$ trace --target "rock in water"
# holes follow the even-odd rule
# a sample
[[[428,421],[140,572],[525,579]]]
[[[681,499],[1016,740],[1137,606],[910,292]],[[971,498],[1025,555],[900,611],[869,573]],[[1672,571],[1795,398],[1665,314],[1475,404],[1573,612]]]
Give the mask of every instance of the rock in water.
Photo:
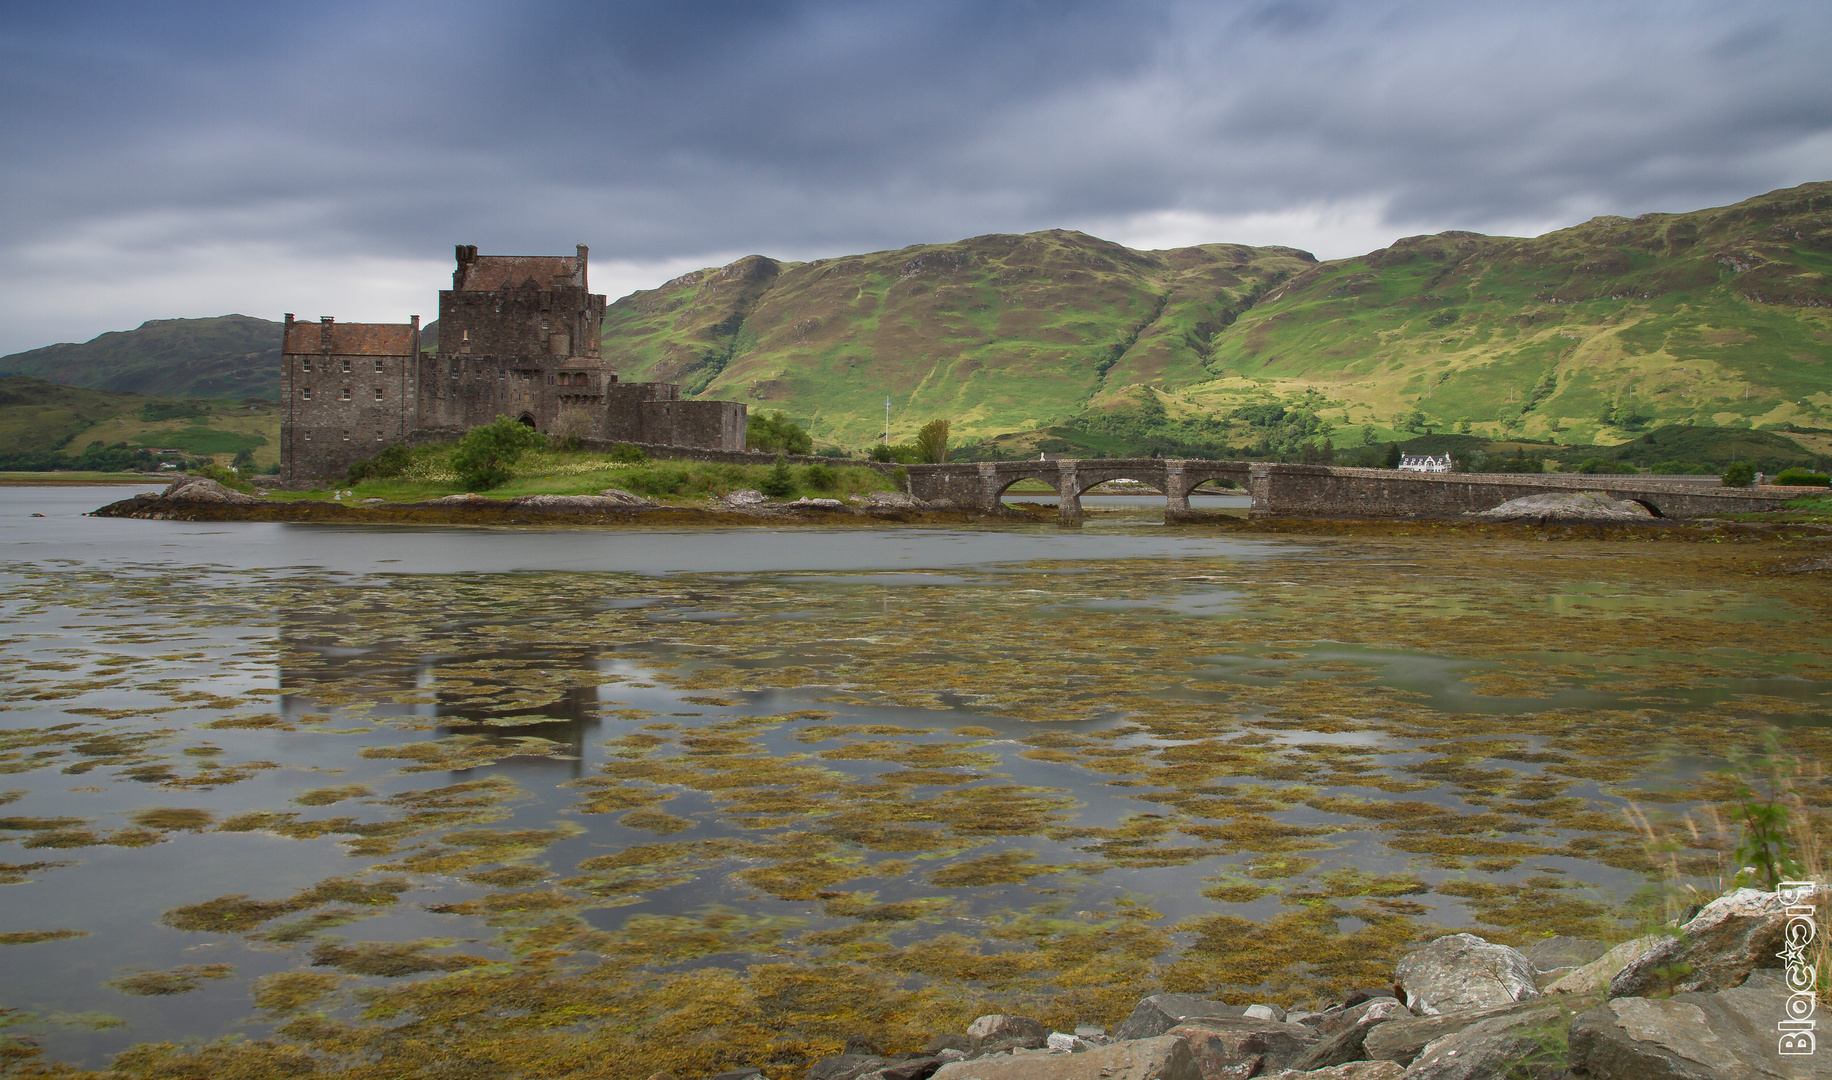
[[[1711,902],[1679,930],[1681,935],[1654,946],[1623,968],[1610,983],[1610,997],[1645,996],[1649,994],[1721,990],[1740,985],[1757,967],[1778,968],[1786,917],[1786,900],[1774,893],[1748,888],[1734,891]]]
[[[1614,499],[1599,491],[1549,493],[1510,500],[1486,511],[1471,512],[1465,516],[1480,520],[1497,521],[1529,521],[1541,523],[1586,522],[1646,522],[1654,518],[1647,508],[1636,502]]]
[[[1143,998],[1112,1036],[1118,1041],[1143,1039],[1161,1035],[1189,1019],[1240,1016],[1245,1008],[1186,994],[1159,994]]]
[[[1579,1016],[1571,1024],[1569,1062],[1573,1075],[1590,1080],[1798,1080],[1805,1078],[1832,1078],[1832,1056],[1822,1044],[1817,1055],[1779,1055],[1777,1020],[1784,1017],[1788,991],[1779,976],[1760,971],[1741,987],[1710,993],[1683,993],[1669,999],[1617,998]]]
[[[1099,1047],[1083,1053],[1051,1054],[1045,1051],[948,1063],[932,1075],[932,1080],[1121,1080],[1203,1080],[1187,1043],[1179,1037],[1162,1036]]]
[[[184,476],[173,482],[155,498],[162,500],[180,502],[238,504],[242,505],[260,503],[264,500],[256,496],[231,489],[209,478],[198,476]]]
[[[1427,1014],[1495,1008],[1538,995],[1532,963],[1520,952],[1507,946],[1490,943],[1475,935],[1460,933],[1438,938],[1423,948],[1405,956],[1397,965],[1397,978],[1408,988],[1411,1008]]]

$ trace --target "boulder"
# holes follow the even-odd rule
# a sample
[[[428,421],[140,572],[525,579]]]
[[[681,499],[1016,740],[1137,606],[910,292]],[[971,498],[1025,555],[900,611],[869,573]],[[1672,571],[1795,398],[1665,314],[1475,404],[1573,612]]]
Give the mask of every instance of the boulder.
[[[466,492],[436,498],[428,501],[432,504],[448,504],[496,505],[497,501],[473,492]]]
[[[731,506],[737,507],[756,506],[765,502],[766,498],[760,491],[749,489],[741,489],[727,493],[721,500]]]
[[[871,509],[920,509],[930,505],[923,501],[901,492],[873,492],[865,499]]]
[[[1307,1072],[1286,1071],[1275,1074],[1266,1074],[1276,1080],[1401,1080],[1405,1073],[1404,1068],[1392,1062],[1382,1061],[1360,1061]]]
[[[860,1080],[926,1080],[944,1064],[953,1058],[926,1055],[892,1060],[877,1071],[865,1074]]]
[[[877,1072],[889,1063],[883,1058],[874,1054],[861,1054],[849,1052],[816,1060],[804,1075],[804,1080],[858,1080],[869,1073]]]
[[[1611,946],[1600,940],[1559,935],[1546,938],[1534,943],[1521,951],[1537,972],[1547,972],[1560,969],[1575,968],[1591,963],[1605,954]]]
[[[1202,1080],[1188,1045],[1182,1038],[1160,1036],[1098,1047],[1084,1053],[1056,1054],[1041,1051],[947,1063],[932,1075],[932,1080],[1124,1080]]]
[[[508,500],[515,506],[548,511],[583,511],[628,508],[634,505],[654,505],[643,500],[635,504],[610,496],[600,495],[572,495],[538,494]]]
[[[1318,1015],[1314,1021],[1306,1021],[1307,1025],[1316,1027],[1326,1036],[1332,1036],[1353,1028],[1360,1024],[1366,1015],[1377,1003],[1381,1003],[1382,1015],[1390,1016],[1411,1015],[1408,1010],[1394,1010],[1392,1006],[1400,1004],[1392,995],[1388,994],[1351,1005],[1333,1007]]]
[[[260,503],[265,501],[257,496],[228,488],[214,480],[199,476],[183,476],[173,482],[154,498],[161,500],[179,502],[233,504],[243,505]]]
[[[1657,944],[1624,967],[1610,983],[1610,997],[1635,997],[1649,994],[1720,990],[1738,986],[1757,968],[1779,968],[1787,901],[1776,893],[1740,888],[1711,902],[1679,930],[1679,936]]]
[[[1498,521],[1529,521],[1543,524],[1561,522],[1648,522],[1654,516],[1647,508],[1636,502],[1614,499],[1601,491],[1583,491],[1541,494],[1514,499],[1486,511],[1470,512],[1465,515],[1479,520]]]
[[[1560,1038],[1569,1022],[1568,1012],[1559,1005],[1542,1003],[1538,1006],[1484,1019],[1426,1045],[1404,1074],[1406,1080],[1489,1080],[1500,1077],[1520,1077],[1532,1080],[1555,1080],[1566,1075],[1565,1049]]]
[[[1011,1037],[1045,1039],[1049,1032],[1046,1026],[1032,1018],[999,1014],[990,1014],[978,1018],[968,1027],[966,1035],[977,1042]]]
[[[1601,956],[1581,966],[1571,969],[1543,989],[1549,994],[1588,994],[1606,990],[1616,975],[1632,962],[1656,946],[1668,940],[1669,935],[1657,934],[1624,942],[1610,949]]]
[[[1261,1003],[1246,1007],[1242,1015],[1247,1018],[1261,1020],[1271,1020],[1283,1023],[1288,1022],[1288,1017],[1284,1009],[1278,1005]]]
[[[1367,1059],[1365,1040],[1372,1029],[1396,1018],[1411,1016],[1410,1012],[1396,999],[1386,997],[1363,1003],[1352,1010],[1357,1013],[1353,1023],[1336,1031],[1314,1046],[1291,1066],[1299,1071],[1333,1067]]]
[[[1743,986],[1714,992],[1686,992],[1669,999],[1615,998],[1576,1017],[1570,1026],[1569,1061],[1573,1078],[1596,1080],[1798,1080],[1802,1078],[1832,1078],[1832,1054],[1821,1048],[1815,1055],[1780,1055],[1776,1022],[1784,1017],[1788,992],[1782,978],[1766,971],[1754,973]]]
[[[633,507],[652,507],[657,505],[652,501],[622,489],[612,488],[607,488],[600,491],[599,496],[603,498],[614,500],[618,505]]]
[[[1139,1001],[1130,1015],[1112,1035],[1116,1041],[1144,1039],[1161,1035],[1189,1019],[1239,1016],[1245,1012],[1244,1008],[1187,994],[1166,993],[1149,996]]]
[[[785,505],[798,508],[813,509],[844,509],[844,505],[840,500],[829,498],[810,498],[805,496]]]
[[[1228,1018],[1205,1018],[1190,1020],[1167,1033],[1187,1040],[1203,1080],[1244,1080],[1291,1066],[1324,1037],[1314,1028],[1271,1020],[1243,1016]]]
[[[1485,1021],[1542,1010],[1552,1003],[1540,998],[1482,1011],[1453,1013],[1421,1017],[1401,1017],[1377,1026],[1369,1031],[1364,1042],[1364,1050],[1369,1060],[1386,1060],[1409,1066],[1429,1044]],[[1569,1009],[1566,999],[1559,1003]]]
[[[1426,1014],[1493,1008],[1538,995],[1532,963],[1517,950],[1465,933],[1444,936],[1402,958],[1397,966],[1397,978],[1406,987],[1409,1007]]]

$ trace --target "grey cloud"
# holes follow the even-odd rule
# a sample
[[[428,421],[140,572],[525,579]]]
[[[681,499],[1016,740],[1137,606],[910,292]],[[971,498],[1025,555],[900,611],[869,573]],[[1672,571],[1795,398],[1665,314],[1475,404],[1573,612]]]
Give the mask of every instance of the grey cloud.
[[[831,253],[1184,210],[1219,218],[1366,201],[1383,206],[1395,233],[1709,205],[1832,174],[1832,96],[1824,93],[1823,57],[1832,41],[1832,8],[1795,2],[1735,6],[1680,2],[1614,4],[1076,2],[762,2],[598,3],[551,0],[537,4],[71,5],[0,14],[0,129],[10,164],[0,175],[0,250],[54,250],[62,237],[121,226],[122,244],[173,244],[172,258],[233,243],[274,244],[318,257],[440,258],[459,239],[501,250],[562,248],[581,239],[606,255],[657,261],[710,252]],[[187,246],[150,224],[170,220],[195,233]]]

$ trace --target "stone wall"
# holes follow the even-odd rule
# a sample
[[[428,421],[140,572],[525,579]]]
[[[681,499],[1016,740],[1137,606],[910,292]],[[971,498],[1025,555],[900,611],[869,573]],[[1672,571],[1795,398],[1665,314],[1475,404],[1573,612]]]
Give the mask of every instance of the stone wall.
[[[1681,519],[1717,514],[1772,510],[1801,493],[1795,489],[1713,487],[1681,481],[1652,480],[1630,476],[1572,476],[1462,473],[1432,474],[1388,470],[1319,466],[1254,464],[1250,486],[1254,515],[1365,518],[1447,518],[1492,508],[1515,498],[1561,491],[1600,491],[1614,498],[1639,502],[1658,516]]]

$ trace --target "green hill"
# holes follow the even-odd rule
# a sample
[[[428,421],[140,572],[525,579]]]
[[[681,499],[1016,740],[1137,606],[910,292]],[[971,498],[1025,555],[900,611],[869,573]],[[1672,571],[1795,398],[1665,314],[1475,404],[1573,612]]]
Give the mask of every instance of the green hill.
[[[736,399],[810,423],[818,441],[858,447],[883,429],[885,396],[892,398],[892,439],[906,438],[931,417],[949,417],[958,440],[991,440],[1008,449],[1140,445],[1151,436],[1168,445],[1289,445],[1300,437],[1355,444],[1450,428],[1486,438],[1608,444],[1626,442],[1659,425],[1832,429],[1832,183],[1815,183],[1696,213],[1606,217],[1530,240],[1459,233],[1409,238],[1362,257],[1320,263],[1298,250],[1218,244],[1164,251],[1135,251],[1077,232],[1001,235],[793,265],[754,256],[617,300],[606,316],[605,355],[626,377],[682,381],[693,395]],[[1807,430],[1787,437],[1817,454],[1832,449],[1832,437]]]
[[[276,403],[269,401],[156,397],[67,386],[27,376],[0,377],[0,469],[41,469],[70,467],[90,449],[106,448],[177,450],[194,457],[213,457],[226,464],[239,450],[251,450],[259,467],[277,466],[280,416]]]
[[[133,330],[106,333],[82,344],[65,343],[0,357],[0,375],[28,375],[71,386],[154,395],[215,398],[278,397],[280,386],[282,323],[240,315],[227,315],[213,318],[150,320]]]

